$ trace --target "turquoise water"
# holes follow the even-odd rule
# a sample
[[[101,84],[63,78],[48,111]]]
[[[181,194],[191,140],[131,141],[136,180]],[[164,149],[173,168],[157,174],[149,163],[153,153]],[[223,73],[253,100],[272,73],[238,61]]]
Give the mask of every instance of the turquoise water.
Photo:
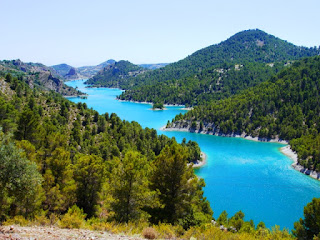
[[[275,143],[266,143],[250,141],[239,138],[222,137],[184,132],[165,132],[158,130],[177,114],[186,112],[179,107],[168,107],[168,110],[160,111],[153,111],[150,104],[143,104],[128,102],[120,102],[115,99],[122,91],[118,89],[96,88],[85,88],[82,81],[72,81],[67,84],[89,94],[88,99],[68,98],[75,102],[81,101],[86,102],[88,106],[93,108],[101,113],[114,112],[122,119],[139,122],[142,126],[157,129],[159,134],[164,134],[170,137],[174,136],[180,143],[184,139],[198,141],[202,151],[206,153],[208,157],[207,165],[197,170],[196,174],[206,180],[205,195],[209,200],[216,219],[224,209],[231,216],[240,209],[244,212],[247,220],[253,219],[256,224],[263,220],[268,228],[278,224],[282,228],[293,229],[293,223],[303,216],[303,207],[315,197],[320,197],[320,182],[298,172],[291,168],[291,160],[278,151],[283,145]]]

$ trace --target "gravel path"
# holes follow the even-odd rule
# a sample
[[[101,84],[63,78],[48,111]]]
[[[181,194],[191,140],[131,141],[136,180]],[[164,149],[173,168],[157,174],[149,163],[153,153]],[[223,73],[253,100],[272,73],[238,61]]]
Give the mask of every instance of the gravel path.
[[[6,239],[11,240],[38,240],[42,239],[49,240],[57,240],[55,239],[64,240],[78,239],[81,240],[100,240],[104,239],[117,240],[142,240],[141,236],[132,236],[118,235],[112,234],[108,232],[102,231],[94,231],[82,229],[63,229],[56,227],[41,227],[37,226],[31,227],[23,227],[15,225],[13,226],[0,226],[0,240]]]

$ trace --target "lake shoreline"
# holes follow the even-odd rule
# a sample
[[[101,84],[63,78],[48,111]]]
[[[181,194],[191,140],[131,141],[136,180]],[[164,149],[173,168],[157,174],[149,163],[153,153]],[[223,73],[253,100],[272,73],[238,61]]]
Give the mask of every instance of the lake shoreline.
[[[76,98],[87,97],[90,95],[86,94],[81,94],[83,95],[63,95],[63,97],[68,98]]]
[[[289,144],[288,146],[287,146],[280,148],[280,152],[282,153],[291,159],[293,162],[291,165],[294,169],[300,172],[317,180],[320,180],[320,173],[316,171],[310,170],[308,168],[304,168],[303,166],[298,163],[298,157],[297,153],[292,150]]]
[[[246,140],[254,141],[259,142],[263,142],[278,143],[286,145],[290,143],[289,142],[285,140],[279,139],[273,139],[265,138],[253,137],[248,135],[242,134],[227,134],[208,132],[203,131],[199,132],[195,131],[194,132],[189,130],[188,128],[166,128],[166,126],[164,126],[159,129],[162,131],[170,131],[185,132],[189,132],[193,133],[211,135],[216,136],[227,137],[242,138]]]
[[[129,102],[143,104],[148,104],[152,105],[154,103],[152,102],[148,102],[144,101],[142,102],[130,100],[126,100],[118,99],[118,98],[115,100],[122,102]],[[164,104],[163,106],[169,107],[173,106],[174,107],[184,107],[180,109],[184,110],[190,110],[190,108],[185,108],[184,105],[174,104]]]
[[[192,167],[195,168],[200,168],[206,165],[207,163],[207,155],[203,152],[201,152],[200,156],[201,160],[198,160],[194,162],[188,164],[193,164]]]
[[[320,180],[320,172],[314,171],[304,167],[298,163],[298,157],[297,153],[292,150],[290,146],[288,141],[279,139],[260,138],[247,135],[243,134],[239,135],[240,134],[226,134],[209,132],[209,133],[204,131],[198,132],[194,131],[194,133],[201,134],[205,134],[224,137],[229,137],[242,138],[246,140],[260,142],[278,143],[287,145],[288,146],[281,147],[279,150],[280,152],[290,158],[293,162],[291,165],[295,170],[317,180]],[[162,131],[168,131],[189,132],[193,132],[186,128],[179,128],[175,127],[167,128],[164,126],[159,129]]]

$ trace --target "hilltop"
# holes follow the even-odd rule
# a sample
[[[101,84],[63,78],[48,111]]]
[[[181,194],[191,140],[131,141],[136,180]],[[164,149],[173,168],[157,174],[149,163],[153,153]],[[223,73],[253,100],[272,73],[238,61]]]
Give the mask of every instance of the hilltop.
[[[161,101],[162,103],[196,105],[205,101],[227,97],[244,89],[255,85],[270,78],[273,74],[277,73],[291,61],[297,60],[303,57],[313,56],[319,54],[319,48],[310,48],[298,46],[283,40],[257,29],[240,32],[220,43],[204,48],[177,62],[168,65],[160,69],[151,71],[128,79],[124,82],[119,82],[119,87],[128,90],[119,97],[124,100],[144,101],[153,102]]]

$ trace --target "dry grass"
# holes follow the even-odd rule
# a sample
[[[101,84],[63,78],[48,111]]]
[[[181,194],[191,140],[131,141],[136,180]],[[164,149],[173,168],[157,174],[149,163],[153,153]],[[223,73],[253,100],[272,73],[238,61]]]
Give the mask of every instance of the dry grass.
[[[122,223],[110,222],[97,218],[85,220],[82,212],[74,211],[59,217],[54,215],[47,219],[42,215],[36,217],[32,220],[27,220],[21,216],[17,216],[3,223],[4,227],[0,228],[0,240],[7,236],[15,236],[15,239],[29,239],[35,237],[38,239],[90,239],[91,236],[95,239],[180,239],[191,240],[189,239],[205,240],[207,239],[228,240],[232,239],[237,240],[265,240],[275,239],[279,240],[284,239],[294,239],[289,232],[280,230],[278,226],[271,229],[261,229],[251,233],[242,232],[236,233],[220,230],[221,229],[211,224],[207,224],[185,230],[180,226],[176,226],[169,224],[161,223],[157,225],[150,226],[148,222],[136,222]],[[57,226],[70,228],[65,230]],[[79,229],[72,229],[74,228],[81,228]]]

